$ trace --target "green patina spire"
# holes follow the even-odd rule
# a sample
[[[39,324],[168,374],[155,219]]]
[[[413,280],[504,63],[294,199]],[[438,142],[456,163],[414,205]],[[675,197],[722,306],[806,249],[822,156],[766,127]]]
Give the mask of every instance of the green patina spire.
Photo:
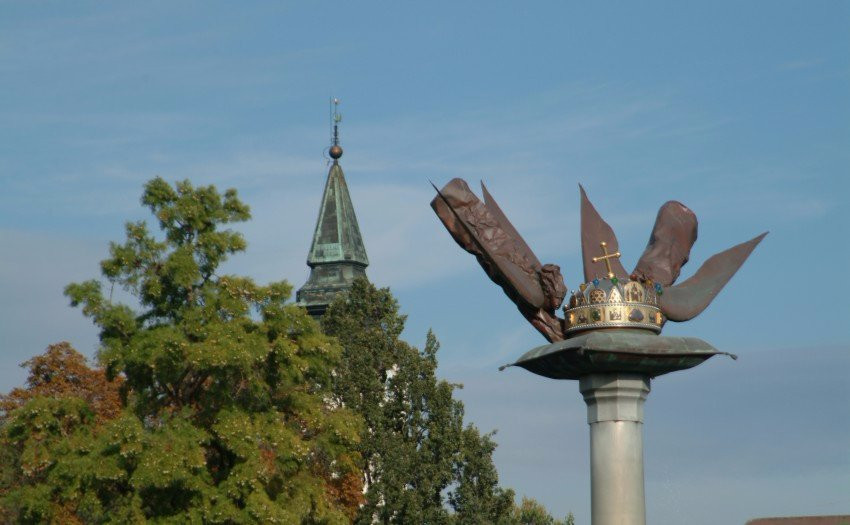
[[[323,195],[322,202],[307,262],[312,269],[321,264],[343,262],[355,263],[364,266],[368,266],[368,260],[355,213],[341,166],[338,160],[334,160],[329,172]]]
[[[333,127],[332,144],[329,150],[329,154],[333,160],[326,182],[312,243],[307,260],[311,273],[305,285],[296,294],[297,302],[305,307],[313,317],[320,317],[337,294],[350,288],[355,278],[366,276],[365,269],[368,265],[368,259],[350,196],[339,159],[342,155],[342,149],[339,144],[338,126],[341,118],[336,109],[338,99],[333,99],[332,119]]]

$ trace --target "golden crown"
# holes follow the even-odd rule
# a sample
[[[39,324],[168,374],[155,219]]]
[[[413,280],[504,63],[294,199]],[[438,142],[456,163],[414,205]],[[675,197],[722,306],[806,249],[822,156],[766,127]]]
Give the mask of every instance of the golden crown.
[[[631,328],[648,329],[659,334],[666,319],[659,308],[659,297],[663,292],[661,285],[650,281],[630,280],[623,282],[611,272],[610,259],[620,257],[620,252],[608,254],[606,243],[601,241],[602,255],[592,258],[593,262],[605,262],[607,269],[607,277],[595,278],[591,282],[581,284],[577,290],[570,294],[569,303],[564,307],[566,334],[585,330],[603,328]]]

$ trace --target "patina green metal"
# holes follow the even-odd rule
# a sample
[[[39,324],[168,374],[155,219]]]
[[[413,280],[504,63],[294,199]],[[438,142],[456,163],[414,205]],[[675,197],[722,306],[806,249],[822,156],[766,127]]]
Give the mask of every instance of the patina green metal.
[[[366,276],[365,269],[369,263],[357,220],[342,168],[335,158],[329,171],[313,238],[307,261],[311,273],[305,285],[298,291],[296,296],[298,303],[306,307],[311,316],[320,317],[337,294],[350,288],[355,278]]]
[[[647,331],[626,329],[607,329],[587,332],[565,340],[532,349],[519,358],[516,362],[505,366],[518,366],[538,375],[555,379],[577,379],[591,373],[619,372],[645,374],[652,377],[696,366],[715,355],[724,354],[736,358],[736,356],[718,350],[708,343],[698,338],[661,336]]]
[[[369,263],[362,239],[354,209],[342,169],[338,161],[334,161],[330,169],[323,195],[322,202],[307,262],[311,268],[321,264],[344,262],[348,262],[366,267]]]

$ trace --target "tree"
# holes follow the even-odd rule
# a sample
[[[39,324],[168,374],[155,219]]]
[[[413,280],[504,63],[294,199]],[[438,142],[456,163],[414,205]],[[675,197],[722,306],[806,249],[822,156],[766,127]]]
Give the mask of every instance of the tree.
[[[492,439],[493,433],[482,435],[474,425],[468,425],[463,431],[459,458],[455,465],[455,488],[448,495],[449,503],[454,510],[456,521],[462,524],[471,523],[514,524],[509,517],[513,504],[514,494],[512,490],[501,489],[498,484],[498,475],[492,457],[496,444]]]
[[[343,348],[343,357],[337,370],[334,392],[339,403],[361,414],[366,422],[359,447],[366,488],[366,500],[357,517],[357,523],[510,523],[514,492],[500,488],[491,455],[495,447],[490,435],[481,435],[475,427],[463,425],[463,404],[452,397],[456,386],[436,378],[438,342],[431,332],[421,352],[400,339],[406,317],[398,313],[398,305],[388,289],[378,289],[364,279],[355,281],[351,290],[335,299],[321,320],[325,332],[338,338]]]
[[[249,210],[231,189],[222,195],[212,186],[194,188],[187,180],[172,186],[158,177],[146,184],[141,202],[156,215],[164,238],[153,237],[144,222],[127,223],[125,243],[111,243],[109,257],[100,264],[103,276],[111,284],[123,287],[138,299],[139,312],[106,298],[97,279],[69,285],[64,292],[101,329],[99,358],[110,378],[121,377],[127,405],[120,415],[98,427],[86,397],[53,398],[36,396],[9,413],[0,431],[0,438],[15,453],[21,481],[3,489],[0,504],[14,521],[76,523],[159,521],[199,523],[346,523],[357,509],[344,486],[360,463],[355,447],[363,421],[348,409],[331,403],[332,372],[337,365],[341,348],[302,309],[286,302],[292,288],[283,282],[260,286],[247,278],[216,273],[227,257],[246,248],[242,235],[221,227],[250,218]]]
[[[531,498],[523,497],[520,505],[514,508],[512,518],[512,522],[518,525],[575,525],[573,514],[569,513],[567,517],[563,520],[557,520],[548,512],[542,504]]]
[[[4,419],[10,412],[25,405],[29,401],[37,397],[62,398],[74,397],[84,400],[93,412],[99,424],[115,418],[120,412],[122,408],[120,389],[122,382],[120,377],[108,379],[103,368],[92,369],[87,365],[85,357],[78,352],[66,341],[49,346],[44,353],[29,360],[21,365],[29,369],[26,388],[15,388],[8,394],[0,395],[0,419]]]
[[[65,341],[48,347],[44,353],[29,360],[21,365],[29,369],[26,388],[15,388],[8,394],[0,395],[0,476],[0,497],[12,488],[27,484],[31,476],[39,474],[49,457],[53,455],[56,433],[60,434],[81,423],[98,426],[117,417],[121,413],[120,378],[109,381],[101,368],[89,368],[85,358]],[[43,431],[32,435],[33,439],[22,439],[14,434],[21,431],[25,435],[37,425]],[[0,512],[0,522],[6,523],[13,520],[5,505]],[[66,515],[58,508],[60,516]],[[17,410],[26,406],[28,410]]]

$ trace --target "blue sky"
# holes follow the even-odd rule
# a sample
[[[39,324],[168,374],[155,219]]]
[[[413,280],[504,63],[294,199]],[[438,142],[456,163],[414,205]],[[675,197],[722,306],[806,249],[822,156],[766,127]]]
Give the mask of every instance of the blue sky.
[[[242,227],[250,248],[227,268],[266,281],[286,278],[299,287],[307,277],[305,262],[327,166],[321,152],[328,142],[327,101],[332,94],[342,99],[344,164],[371,263],[370,279],[393,289],[409,317],[407,338],[420,345],[429,326],[441,338],[441,376],[462,384],[468,420],[485,430],[498,429],[496,460],[503,483],[538,499],[560,515],[572,510],[580,523],[589,523],[588,439],[583,406],[576,383],[546,380],[517,369],[495,370],[543,341],[469,256],[456,247],[429,208],[431,179],[440,185],[457,176],[485,183],[542,261],[558,263],[572,288],[581,277],[577,206],[579,181],[618,233],[625,266],[632,267],[642,251],[659,205],[674,198],[693,208],[702,223],[685,277],[715,252],[769,229],[771,233],[711,307],[693,322],[665,327],[665,334],[700,337],[741,359],[714,358],[697,369],[657,378],[646,406],[646,474],[649,523],[732,524],[767,515],[850,513],[850,285],[847,280],[850,181],[850,5],[844,2],[658,3],[588,5],[576,2],[201,3],[1,2],[0,7],[0,299],[0,391],[24,381],[18,364],[55,341],[68,340],[90,356],[97,348],[96,331],[60,294],[65,283],[95,276],[109,240],[121,239],[124,220],[147,217],[138,200],[143,182],[155,176],[237,188],[255,217]]]

